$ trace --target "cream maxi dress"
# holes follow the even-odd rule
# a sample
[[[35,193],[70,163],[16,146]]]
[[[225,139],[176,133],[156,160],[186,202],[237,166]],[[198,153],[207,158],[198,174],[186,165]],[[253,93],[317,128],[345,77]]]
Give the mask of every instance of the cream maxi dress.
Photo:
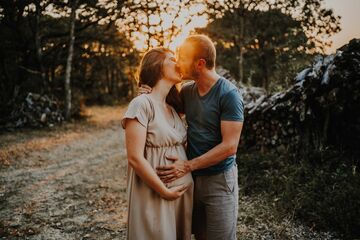
[[[128,218],[127,239],[142,240],[155,240],[190,239],[191,235],[192,206],[193,202],[193,181],[190,173],[166,186],[170,188],[182,184],[191,184],[190,188],[185,192],[183,196],[174,201],[168,201],[162,198],[153,190],[145,184],[129,165],[127,180],[128,202]],[[184,147],[186,139],[186,130],[182,121],[174,109],[171,108],[173,119],[168,120],[175,120],[173,126],[171,126],[162,109],[147,95],[143,94],[133,99],[130,103],[127,110],[122,119],[122,127],[126,127],[126,119],[137,119],[141,124],[147,128],[147,132],[144,156],[154,169],[160,165],[170,165],[172,162],[166,159],[165,156],[174,155],[184,160],[187,159]]]

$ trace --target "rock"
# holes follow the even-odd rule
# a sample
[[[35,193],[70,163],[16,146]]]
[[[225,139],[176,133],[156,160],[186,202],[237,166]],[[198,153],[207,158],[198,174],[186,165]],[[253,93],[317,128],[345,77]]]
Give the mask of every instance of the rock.
[[[294,80],[294,85],[285,91],[269,95],[261,95],[255,100],[247,101],[245,105],[245,125],[242,136],[242,142],[241,146],[246,148],[267,149],[282,152],[286,149],[292,149],[296,151],[315,149],[320,149],[324,146],[330,145],[337,146],[355,151],[360,145],[360,124],[357,119],[360,119],[360,39],[354,39],[348,44],[337,50],[336,54],[327,56],[316,56],[312,66],[306,68],[297,75]]]
[[[236,81],[234,77],[231,75],[230,71],[227,70],[221,66],[218,66],[216,69],[217,73],[222,76],[229,80],[231,82],[236,86],[237,86],[243,98],[244,102],[244,104],[255,104],[256,101],[260,98],[266,95],[266,91],[264,88],[256,87],[250,86],[252,87],[248,87]]]
[[[47,122],[46,121],[46,115],[44,112],[41,116],[40,121],[43,123]]]
[[[6,122],[5,128],[8,129],[14,128],[31,127],[42,127],[47,126],[51,127],[64,121],[64,118],[56,100],[52,100],[46,95],[40,96],[42,95],[32,93],[28,93],[24,100],[20,103],[16,104],[14,109],[11,113]]]

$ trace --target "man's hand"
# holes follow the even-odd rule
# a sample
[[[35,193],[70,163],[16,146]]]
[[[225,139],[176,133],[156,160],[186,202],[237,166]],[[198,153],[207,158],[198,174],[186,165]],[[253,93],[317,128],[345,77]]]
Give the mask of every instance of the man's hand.
[[[147,94],[151,93],[152,89],[152,88],[147,85],[143,84],[138,88],[138,92],[137,94],[138,96],[142,94]]]
[[[169,160],[173,161],[174,163],[170,165],[164,166],[158,166],[157,169],[157,174],[164,183],[169,183],[173,181],[182,177],[188,173],[191,172],[191,168],[189,162],[186,160],[179,160],[177,157],[171,156],[167,157],[165,157]]]

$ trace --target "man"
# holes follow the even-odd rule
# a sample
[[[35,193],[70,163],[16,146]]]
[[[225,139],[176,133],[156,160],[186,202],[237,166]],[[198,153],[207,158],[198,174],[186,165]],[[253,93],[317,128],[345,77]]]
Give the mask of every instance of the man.
[[[195,80],[183,86],[180,93],[188,126],[187,135],[187,153],[189,161],[178,161],[176,156],[167,157],[175,162],[170,165],[157,167],[157,172],[163,182],[167,183],[183,176],[188,172],[192,172],[195,186],[194,194],[193,231],[197,240],[207,239],[226,240],[236,239],[236,229],[238,206],[238,194],[237,167],[235,158],[243,124],[243,102],[237,88],[227,80],[217,74],[215,70],[216,51],[213,43],[206,35],[193,35],[188,37],[180,47],[177,66],[184,80]]]

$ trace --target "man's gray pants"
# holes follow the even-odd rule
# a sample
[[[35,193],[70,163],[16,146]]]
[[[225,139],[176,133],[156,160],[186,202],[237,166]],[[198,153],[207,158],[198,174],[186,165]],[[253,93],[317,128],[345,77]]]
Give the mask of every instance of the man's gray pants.
[[[208,240],[236,240],[236,231],[238,208],[238,173],[237,166],[235,163],[230,169],[214,175],[204,176],[194,176],[194,182],[195,186],[194,193],[193,220],[193,232],[197,240],[207,239]]]

